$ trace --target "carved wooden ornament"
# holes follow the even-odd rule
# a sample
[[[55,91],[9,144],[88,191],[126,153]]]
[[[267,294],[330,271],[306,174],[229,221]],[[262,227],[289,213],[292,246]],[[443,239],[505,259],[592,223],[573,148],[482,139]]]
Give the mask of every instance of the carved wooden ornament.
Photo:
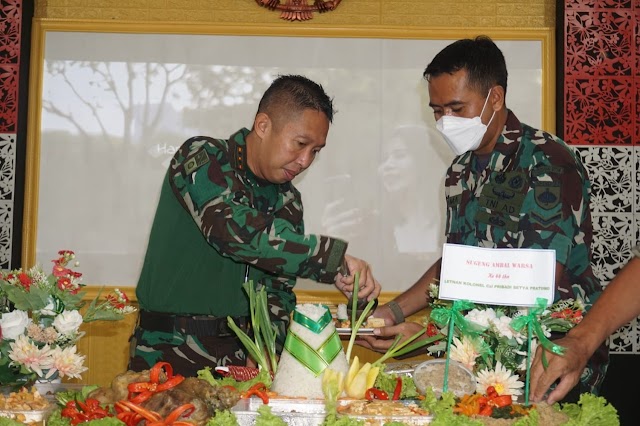
[[[281,11],[280,18],[291,21],[303,21],[313,19],[313,12],[317,12],[322,13],[334,10],[342,0],[313,0],[312,4],[308,4],[308,0],[285,0],[283,4],[280,0],[255,0],[259,5],[268,9]]]

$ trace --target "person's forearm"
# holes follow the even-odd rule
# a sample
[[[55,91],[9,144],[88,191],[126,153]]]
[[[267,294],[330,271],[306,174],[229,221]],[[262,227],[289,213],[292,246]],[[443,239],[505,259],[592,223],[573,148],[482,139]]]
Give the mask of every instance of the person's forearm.
[[[441,259],[439,259],[428,269],[414,285],[394,299],[398,304],[402,310],[405,317],[407,317],[419,311],[427,306],[428,293],[430,284],[434,283],[437,278],[439,278],[440,273]]]
[[[633,258],[617,275],[607,286],[599,298],[585,316],[581,323],[572,329],[569,334],[582,340],[592,354],[602,342],[616,330],[636,317],[640,315],[640,258]]]

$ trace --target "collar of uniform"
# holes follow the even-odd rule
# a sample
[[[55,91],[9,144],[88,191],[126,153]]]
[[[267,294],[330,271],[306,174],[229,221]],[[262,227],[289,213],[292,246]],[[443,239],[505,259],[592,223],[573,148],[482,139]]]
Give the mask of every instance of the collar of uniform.
[[[522,124],[512,111],[508,109],[508,115],[502,132],[497,142],[493,152],[497,151],[506,156],[513,154],[517,151],[523,133]]]
[[[244,175],[252,184],[262,187],[272,185],[271,183],[256,176],[248,166],[247,159],[247,154],[246,137],[251,132],[247,128],[243,128],[230,136],[228,141],[229,149],[229,153],[231,160],[232,167],[239,173]]]
[[[247,162],[246,141],[246,137],[250,132],[247,128],[243,128],[229,136],[229,154],[231,158],[231,163],[234,169],[244,174],[249,170]]]
[[[508,110],[508,115],[502,133],[498,138],[494,148],[486,165],[495,164],[492,170],[497,171],[505,169],[510,162],[500,158],[496,159],[495,157],[512,157],[517,151],[519,146],[519,142],[522,136],[522,124],[511,110]],[[476,156],[469,152],[467,157],[460,158],[468,165],[475,167]]]

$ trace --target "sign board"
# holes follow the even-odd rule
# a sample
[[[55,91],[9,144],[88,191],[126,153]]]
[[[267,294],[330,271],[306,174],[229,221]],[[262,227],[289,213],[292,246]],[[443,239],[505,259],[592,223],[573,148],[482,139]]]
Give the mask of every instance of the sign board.
[[[537,298],[545,298],[550,305],[554,300],[555,278],[555,251],[548,249],[531,249],[485,248],[444,243],[439,291],[439,298],[452,300],[463,299],[482,304],[518,306],[534,306]]]

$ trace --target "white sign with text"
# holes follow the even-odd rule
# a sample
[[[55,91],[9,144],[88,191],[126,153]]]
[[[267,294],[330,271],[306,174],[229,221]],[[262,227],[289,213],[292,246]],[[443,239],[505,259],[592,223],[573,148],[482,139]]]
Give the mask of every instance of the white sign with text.
[[[439,298],[453,300],[463,299],[482,304],[517,306],[534,306],[537,298],[545,298],[549,305],[553,303],[555,284],[555,251],[548,249],[528,249],[486,248],[444,243],[439,291]]]

